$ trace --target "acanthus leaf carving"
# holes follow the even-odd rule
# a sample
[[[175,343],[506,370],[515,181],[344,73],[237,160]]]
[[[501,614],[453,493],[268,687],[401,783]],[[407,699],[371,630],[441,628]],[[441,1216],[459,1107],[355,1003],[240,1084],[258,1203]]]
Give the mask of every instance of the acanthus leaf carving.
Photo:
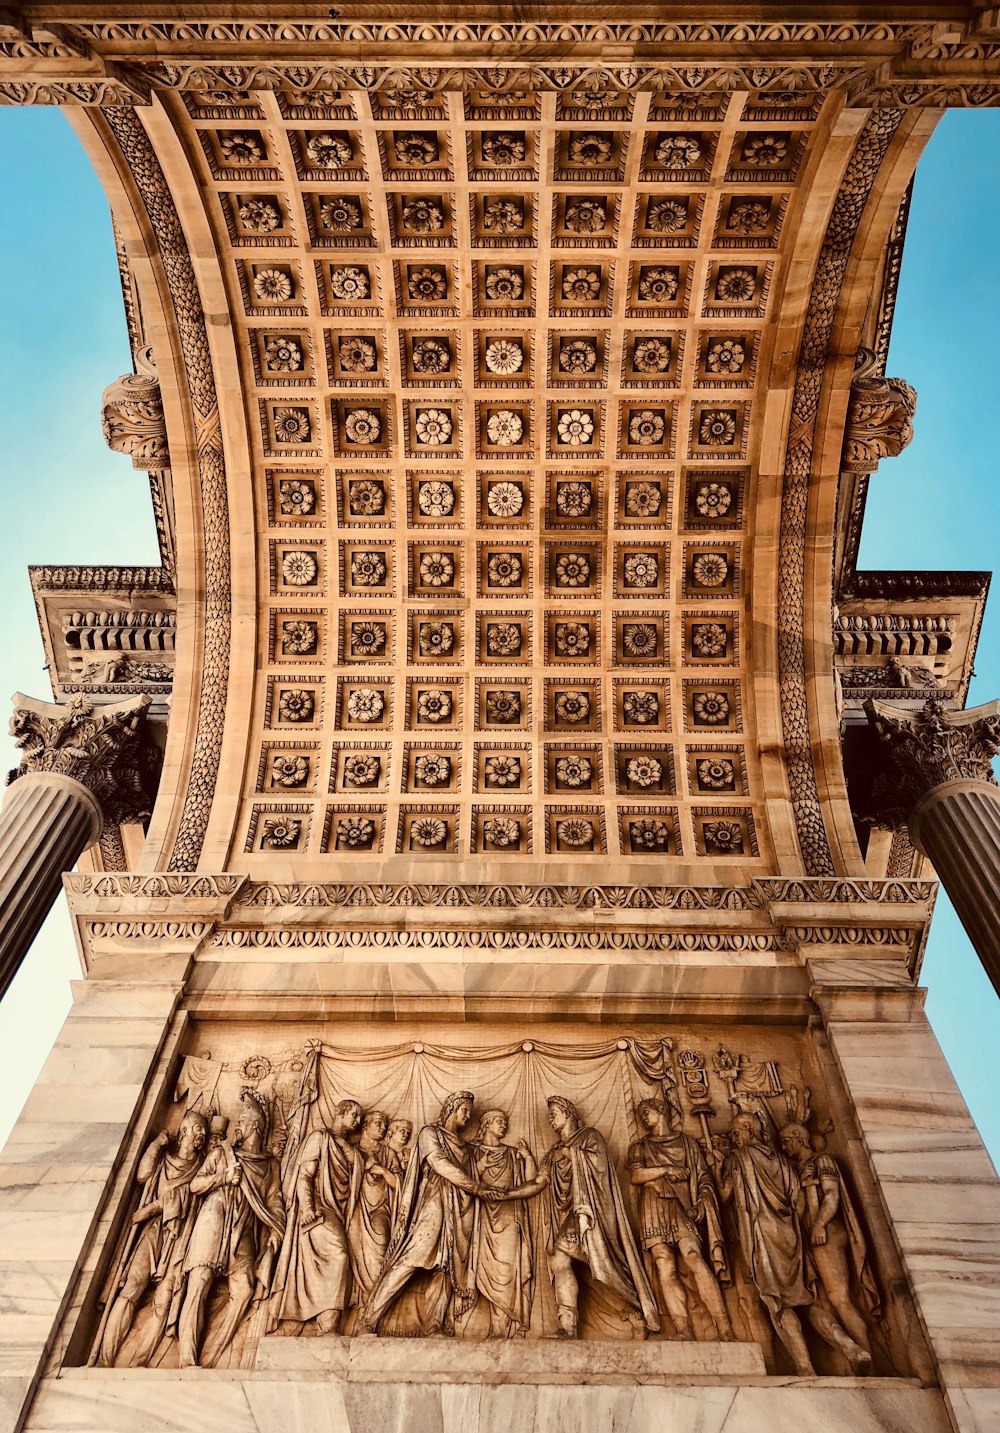
[[[851,389],[841,466],[844,472],[873,473],[881,458],[897,456],[911,442],[917,394],[910,384],[899,378],[887,378],[878,373],[878,357],[873,350],[863,347],[859,351]]]
[[[65,705],[43,702],[17,694],[9,731],[21,753],[21,765],[8,776],[13,781],[34,774],[55,774],[73,779],[88,789],[99,805],[108,825],[141,821],[150,815],[155,791],[158,758],[155,747],[144,740],[144,718],[151,699],[143,693],[120,703],[95,709],[85,697],[77,696]]]
[[[907,813],[923,796],[942,784],[957,781],[978,781],[997,786],[991,762],[1000,750],[1000,700],[963,711],[947,711],[939,700],[930,699],[917,711],[873,700],[865,702],[865,712],[877,736],[888,749],[894,769],[893,793],[897,804]]]
[[[137,372],[124,375],[106,388],[102,397],[102,427],[105,440],[111,449],[131,457],[134,468],[141,470],[161,470],[169,467],[169,455],[159,379],[153,362],[151,347],[138,349],[135,357]]]

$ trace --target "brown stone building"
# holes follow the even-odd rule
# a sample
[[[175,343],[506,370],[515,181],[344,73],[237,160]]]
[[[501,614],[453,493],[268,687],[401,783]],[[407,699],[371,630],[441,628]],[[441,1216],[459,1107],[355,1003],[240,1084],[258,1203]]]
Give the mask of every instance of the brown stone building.
[[[33,571],[55,702],[19,699],[13,723],[24,760],[4,802],[0,965],[8,981],[64,876],[85,975],[61,1038],[0,1162],[0,1428],[297,1430],[615,1428],[988,1430],[1000,1426],[1000,1316],[995,1269],[1000,1187],[923,1014],[918,970],[938,872],[998,983],[996,707],[963,711],[986,593],[985,573],[864,573],[856,563],[868,476],[909,441],[915,394],[884,371],[912,170],[941,110],[1000,97],[1000,14],[974,4],[678,7],[657,18],[629,2],[608,19],[581,5],[518,11],[255,6],[245,19],[216,6],[8,6],[0,17],[0,95],[65,106],[113,206],[135,369],[103,394],[105,436],[150,475],[161,567]]]

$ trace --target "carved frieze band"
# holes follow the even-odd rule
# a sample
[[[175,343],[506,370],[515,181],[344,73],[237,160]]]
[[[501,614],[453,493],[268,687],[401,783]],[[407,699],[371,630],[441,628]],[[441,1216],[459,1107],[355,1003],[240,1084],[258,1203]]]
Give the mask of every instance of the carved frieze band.
[[[744,89],[783,95],[845,90],[852,103],[884,106],[996,104],[1000,95],[1000,48],[991,37],[942,41],[934,24],[885,22],[683,24],[666,22],[592,21],[293,21],[280,23],[212,20],[84,21],[59,26],[62,42],[9,30],[0,39],[0,102],[121,106],[147,103],[152,87],[207,91],[281,89],[312,93],[358,89],[416,94],[442,88],[493,93],[554,89],[564,94],[656,90],[699,96]],[[342,63],[340,56],[362,50],[359,63]]]

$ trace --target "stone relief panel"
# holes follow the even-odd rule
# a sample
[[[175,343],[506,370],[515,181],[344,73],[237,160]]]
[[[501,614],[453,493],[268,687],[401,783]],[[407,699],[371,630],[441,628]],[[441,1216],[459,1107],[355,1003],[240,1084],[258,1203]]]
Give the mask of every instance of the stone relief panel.
[[[517,1039],[504,1029],[458,1032],[444,1025],[374,1037],[370,1026],[296,1032],[291,1043],[228,1029],[213,1050],[183,1056],[165,1100],[163,1126],[139,1157],[101,1289],[90,1362],[104,1367],[252,1367],[261,1338],[335,1336],[394,1338],[746,1341],[760,1344],[769,1372],[803,1375],[902,1374],[910,1367],[900,1331],[909,1321],[883,1290],[899,1286],[890,1242],[864,1172],[850,1165],[850,1113],[813,1048],[799,1034],[727,1026],[724,1046],[710,1030],[651,1027],[606,1033],[565,1026],[529,1028]],[[515,818],[479,815],[512,828],[483,834],[491,842],[519,841]]]

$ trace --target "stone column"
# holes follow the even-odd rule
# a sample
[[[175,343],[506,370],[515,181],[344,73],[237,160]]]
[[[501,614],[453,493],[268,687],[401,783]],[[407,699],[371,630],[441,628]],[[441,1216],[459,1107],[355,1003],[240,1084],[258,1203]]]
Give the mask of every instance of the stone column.
[[[143,695],[95,710],[81,697],[64,706],[34,700],[17,694],[10,730],[23,754],[20,767],[11,773],[0,816],[0,997],[5,993],[62,886],[62,874],[73,866],[83,851],[99,839],[105,824],[142,820],[150,811],[149,780],[152,768],[142,744],[142,725],[150,699]]]
[[[962,711],[946,711],[938,701],[929,700],[920,711],[872,700],[865,704],[869,721],[889,750],[898,784],[895,795],[907,819],[911,843],[932,862],[998,994],[1000,990],[1000,792],[990,763],[1000,749],[1000,701]]]

